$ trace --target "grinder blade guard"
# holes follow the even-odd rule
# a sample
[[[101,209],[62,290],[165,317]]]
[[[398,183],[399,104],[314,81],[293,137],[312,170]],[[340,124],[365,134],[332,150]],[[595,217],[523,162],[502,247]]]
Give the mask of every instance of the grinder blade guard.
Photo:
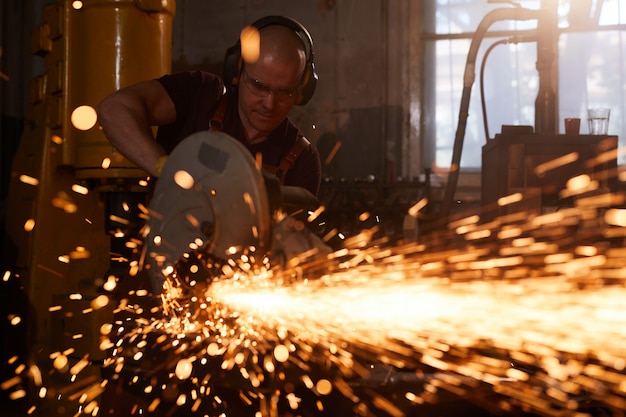
[[[262,259],[271,244],[271,211],[263,176],[252,157],[244,146],[233,138],[221,132],[203,131],[191,135],[179,144],[168,157],[157,182],[149,208],[148,230],[146,238],[147,261],[150,266],[151,283],[155,292],[160,294],[166,276],[186,252],[200,250],[226,260],[252,254],[255,259]]]

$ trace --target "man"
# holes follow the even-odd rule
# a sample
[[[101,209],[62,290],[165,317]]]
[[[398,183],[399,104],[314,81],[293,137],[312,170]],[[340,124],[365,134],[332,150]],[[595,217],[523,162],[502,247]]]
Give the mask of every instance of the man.
[[[312,47],[308,32],[296,22],[280,16],[269,16],[253,23],[252,27],[259,31],[258,59],[248,60],[242,58],[243,42],[238,43],[227,51],[223,78],[205,71],[188,71],[166,75],[158,79],[144,81],[115,92],[104,99],[97,107],[99,121],[109,141],[126,157],[151,175],[158,177],[166,156],[184,139],[196,132],[217,128],[241,142],[254,156],[261,154],[264,167],[276,174],[285,185],[300,186],[316,195],[319,189],[321,173],[319,153],[303,136],[299,129],[289,120],[288,114],[294,105],[306,104],[313,93],[317,77],[313,71]],[[157,352],[153,349],[147,349],[142,370],[129,367],[118,377],[110,379],[101,401],[104,416],[117,417],[144,413],[155,399],[143,391],[144,378],[151,384],[150,378],[169,378],[167,371],[160,374],[152,369],[172,365],[163,358],[172,352]],[[238,389],[218,386],[229,381],[220,381],[220,376],[215,375],[212,381],[218,384],[202,405],[215,415],[224,407],[231,415],[254,416],[258,410],[258,404],[247,404],[241,400]],[[162,405],[149,415],[190,415],[189,406],[177,407],[173,392],[179,388],[179,383],[170,381],[168,388],[162,395]],[[159,126],[155,139],[151,126]],[[214,397],[221,399],[218,405]]]
[[[247,61],[241,58],[242,43],[238,44],[228,50],[225,65],[229,64],[233,49],[237,60],[235,73],[232,79],[223,80],[215,74],[201,71],[190,71],[167,75],[158,79],[145,81],[117,91],[105,98],[97,107],[99,121],[108,139],[123,155],[153,176],[159,175],[166,156],[179,142],[195,132],[218,128],[241,142],[255,156],[261,154],[264,167],[277,174],[283,184],[302,187],[316,195],[320,186],[321,168],[319,153],[303,136],[299,130],[287,117],[294,104],[304,104],[310,97],[316,78],[313,68],[311,43],[307,46],[299,33],[304,33],[309,42],[308,32],[296,22],[281,16],[268,16],[253,23],[252,27],[259,30],[258,59]],[[151,126],[159,126],[155,141]]]
[[[317,78],[314,69],[312,41],[308,32],[299,22],[283,16],[265,16],[243,29],[241,39],[226,52],[223,77],[204,71],[187,71],[165,75],[157,79],[143,81],[110,94],[97,107],[99,121],[107,138],[118,151],[152,176],[158,177],[168,154],[183,140],[195,133],[217,128],[242,143],[254,157],[261,156],[263,167],[277,176],[284,185],[301,187],[316,196],[319,190],[321,175],[320,157],[317,149],[306,140],[299,129],[290,121],[288,114],[294,105],[303,105],[309,101],[315,89]],[[280,242],[274,242],[276,254],[281,249]],[[155,139],[152,126],[159,126]],[[160,285],[155,285],[155,291],[161,292]],[[250,38],[257,40],[245,43]]]

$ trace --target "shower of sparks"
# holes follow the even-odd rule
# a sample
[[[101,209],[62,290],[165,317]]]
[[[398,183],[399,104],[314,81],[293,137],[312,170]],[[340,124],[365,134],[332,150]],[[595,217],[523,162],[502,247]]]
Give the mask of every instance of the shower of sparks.
[[[103,366],[104,381],[87,378],[73,386],[75,377],[88,369],[89,357],[71,362],[72,348],[51,356],[55,370],[69,376],[68,388],[45,395],[62,394],[77,398],[84,413],[107,415],[94,402],[107,385],[122,380],[149,400],[142,412],[174,406],[213,415],[227,414],[233,399],[223,395],[225,389],[234,391],[242,407],[258,407],[258,415],[271,416],[287,409],[314,407],[318,410],[333,410],[339,395],[357,415],[405,416],[425,404],[440,404],[452,399],[462,399],[499,414],[519,410],[541,416],[593,415],[598,409],[621,416],[626,410],[626,214],[624,194],[604,192],[579,178],[569,182],[563,194],[573,198],[573,204],[550,213],[513,212],[483,224],[475,214],[452,222],[447,230],[414,243],[395,245],[374,238],[376,230],[365,230],[347,240],[343,248],[324,256],[310,252],[290,261],[285,268],[251,267],[245,260],[222,262],[205,253],[191,253],[166,280],[163,293],[150,309],[147,292],[132,291],[118,306],[116,322],[101,326],[101,350],[109,352]],[[16,376],[1,384],[17,398],[25,396],[21,377],[35,378],[40,370],[16,365]],[[518,194],[500,199],[500,206],[516,204],[524,198]],[[90,307],[103,309],[109,298],[99,296]],[[301,386],[315,401],[304,402]],[[115,278],[108,278],[107,288],[114,288]],[[10,318],[17,325],[20,317]]]
[[[443,393],[469,399],[479,394],[483,398],[491,396],[491,406],[507,411],[516,407],[543,415],[583,414],[589,406],[626,410],[626,386],[624,348],[626,337],[626,293],[622,243],[623,229],[623,209],[607,209],[592,205],[618,196],[596,195],[584,201],[585,205],[543,215],[510,216],[482,226],[475,215],[451,224],[451,234],[434,242],[387,247],[368,240],[374,233],[364,231],[324,260],[294,262],[298,267],[252,275],[239,270],[218,277],[207,287],[190,275],[169,277],[163,297],[166,318],[150,323],[151,332],[122,330],[118,353],[155,333],[164,334],[158,350],[176,352],[176,358],[187,380],[195,375],[194,389],[199,390],[213,372],[204,364],[215,361],[244,380],[239,389],[254,393],[269,377],[277,390],[287,392],[290,384],[304,384],[324,402],[325,397],[316,388],[318,382],[332,383],[334,389],[359,406],[403,416],[409,406],[440,401]],[[364,388],[387,388],[390,384],[406,398],[396,403],[383,400]],[[387,375],[384,379],[373,379],[371,370],[384,365]],[[196,262],[217,269],[215,262],[199,256]],[[278,360],[277,346],[288,354]],[[114,362],[117,366],[128,359],[119,357]]]

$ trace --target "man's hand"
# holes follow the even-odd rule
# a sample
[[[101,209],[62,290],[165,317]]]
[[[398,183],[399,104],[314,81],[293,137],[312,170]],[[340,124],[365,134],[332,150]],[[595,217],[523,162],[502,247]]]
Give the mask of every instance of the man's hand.
[[[159,163],[159,158],[165,155],[165,151],[155,140],[152,127],[172,123],[176,118],[176,112],[173,102],[161,84],[155,80],[141,82],[115,92],[106,97],[97,107],[98,119],[109,142],[124,156],[151,175],[157,175],[156,169],[163,166],[163,162]]]

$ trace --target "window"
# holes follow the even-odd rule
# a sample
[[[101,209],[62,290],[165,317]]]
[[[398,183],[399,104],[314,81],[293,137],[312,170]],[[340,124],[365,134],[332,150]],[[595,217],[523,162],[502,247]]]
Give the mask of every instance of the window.
[[[626,106],[624,87],[626,79],[626,0],[538,0],[530,1],[444,0],[426,0],[423,6],[425,55],[425,103],[436,103],[426,110],[424,136],[426,140],[425,164],[446,167],[450,164],[458,122],[466,63],[472,38],[484,17],[493,9],[516,9],[515,3],[524,8],[538,9],[552,5],[558,17],[558,80],[556,87],[558,94],[558,133],[564,133],[563,119],[567,117],[581,117],[581,134],[587,134],[586,109],[593,106],[611,107],[609,134],[619,135],[621,147],[626,145],[626,125],[624,121]],[[539,81],[537,70],[536,42],[529,38],[537,27],[537,20],[502,20],[492,24],[482,40],[476,57],[475,80],[472,87],[460,169],[480,168],[482,146],[486,143],[487,133],[491,139],[501,131],[501,125],[535,125],[535,103]],[[484,91],[486,123],[484,123],[480,89]],[[525,42],[505,42],[515,36],[527,37]]]

